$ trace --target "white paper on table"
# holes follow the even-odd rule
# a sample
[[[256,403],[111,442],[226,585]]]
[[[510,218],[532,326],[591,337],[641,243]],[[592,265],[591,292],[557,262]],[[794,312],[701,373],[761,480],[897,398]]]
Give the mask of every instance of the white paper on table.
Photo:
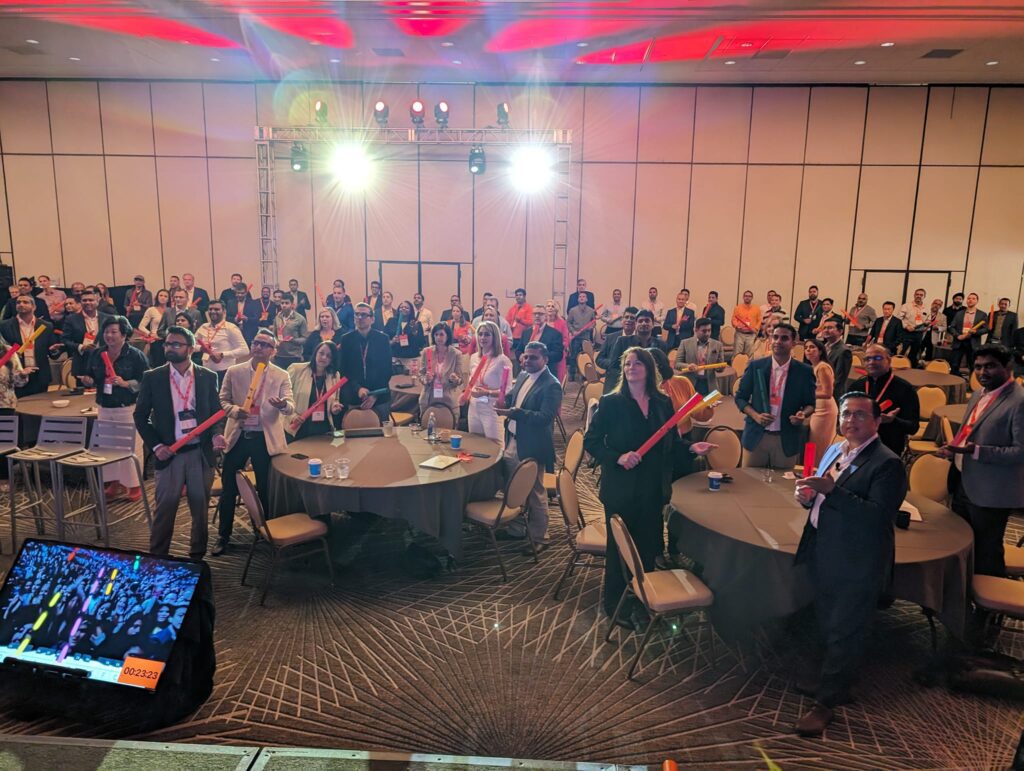
[[[900,506],[900,510],[909,512],[911,521],[923,522],[923,519],[919,510],[917,507],[905,500]]]

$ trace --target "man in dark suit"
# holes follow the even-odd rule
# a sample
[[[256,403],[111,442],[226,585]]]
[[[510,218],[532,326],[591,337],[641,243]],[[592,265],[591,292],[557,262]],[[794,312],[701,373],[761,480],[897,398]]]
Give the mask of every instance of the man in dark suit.
[[[620,335],[616,340],[609,358],[609,367],[606,373],[604,388],[604,393],[608,393],[617,385],[620,375],[620,367],[622,356],[630,347],[637,346],[644,348],[657,348],[667,354],[668,350],[666,342],[653,334],[655,319],[652,311],[645,309],[636,313],[635,334],[631,335]]]
[[[521,370],[510,393],[506,395],[505,404],[495,410],[497,414],[506,416],[504,462],[509,477],[522,460],[533,459],[539,463],[537,478],[528,497],[527,521],[514,520],[506,530],[510,537],[522,537],[528,533],[533,544],[542,548],[547,546],[548,511],[547,494],[544,482],[544,471],[553,472],[555,457],[553,434],[554,420],[561,405],[562,391],[558,381],[548,368],[548,351],[542,342],[534,341],[526,343],[521,359]]]
[[[536,305],[533,309],[533,324],[522,334],[517,342],[516,350],[523,351],[529,342],[540,342],[544,344],[547,354],[548,368],[557,379],[557,365],[562,360],[564,352],[564,342],[562,333],[553,327],[546,325],[546,310],[544,305]]]
[[[636,306],[628,306],[621,313],[621,329],[609,332],[605,337],[601,348],[597,356],[597,365],[606,371],[606,380],[609,375],[608,370],[614,370],[616,381],[619,370],[619,361],[611,361],[611,355],[617,341],[622,335],[631,336],[635,334],[637,313],[639,312]]]
[[[35,306],[34,312],[37,317],[44,320],[49,321],[50,319],[49,309],[45,301],[33,295],[33,287],[32,280],[26,277],[20,277],[17,283],[17,293],[11,293],[11,296],[4,306],[0,318],[7,319],[11,319],[17,314],[16,301],[19,296],[28,296],[33,302]]]
[[[694,334],[694,325],[696,318],[695,311],[687,306],[688,292],[681,291],[677,295],[675,307],[667,311],[663,324],[663,328],[667,334],[666,345],[669,350],[677,348],[681,341],[692,338]]]
[[[389,383],[392,372],[390,342],[385,334],[371,328],[374,322],[373,309],[368,303],[357,303],[354,314],[356,330],[343,335],[341,342],[341,372],[349,379],[341,392],[341,401],[350,409],[370,409],[377,413],[382,422],[390,418],[391,405]]]
[[[743,467],[772,467],[778,469],[792,469],[799,457],[804,423],[815,410],[815,380],[811,366],[791,358],[791,352],[796,340],[797,330],[790,324],[780,323],[773,329],[771,338],[772,356],[752,360],[748,365],[735,395],[735,405],[746,416],[741,440],[744,450]]]
[[[227,306],[228,302],[233,302],[240,287],[245,289],[245,285],[241,274],[235,273],[231,275],[230,285],[220,293],[219,298]]]
[[[299,284],[298,280],[293,278],[289,280],[289,293],[292,297],[295,312],[301,316],[305,317],[312,307],[307,293],[303,291],[299,290]]]
[[[847,392],[840,403],[840,431],[845,441],[832,445],[821,458],[820,475],[799,480],[796,486],[797,499],[810,511],[794,562],[807,565],[816,591],[815,605],[820,635],[824,644],[824,656],[817,684],[798,684],[798,688],[814,694],[815,705],[796,722],[795,731],[804,736],[819,736],[832,720],[834,707],[850,701],[850,688],[856,674],[879,598],[886,586],[894,557],[894,522],[907,490],[907,476],[900,459],[880,442],[877,430],[881,424],[878,404],[864,393]]]
[[[710,291],[708,295],[708,302],[699,316],[710,320],[712,325],[711,338],[715,340],[720,340],[720,332],[725,323],[725,309],[718,303],[719,295],[717,291]]]
[[[894,373],[891,367],[891,356],[887,347],[876,343],[868,346],[864,355],[864,365],[868,375],[854,382],[849,390],[866,393],[879,404],[881,413],[879,435],[883,444],[900,457],[906,448],[907,437],[919,431],[920,404],[915,388]]]
[[[998,302],[998,309],[992,315],[991,331],[987,340],[988,344],[997,343],[1008,349],[1012,349],[1014,336],[1018,328],[1018,317],[1016,313],[1008,310],[1010,299],[1003,297]]]
[[[220,410],[216,373],[193,363],[191,359],[195,343],[192,332],[182,327],[174,326],[168,329],[164,344],[164,354],[168,363],[146,372],[142,378],[134,413],[134,423],[145,445],[155,456],[155,511],[150,540],[150,551],[159,555],[169,554],[175,519],[184,487],[192,519],[189,557],[200,560],[206,553],[208,537],[208,512],[216,450],[224,448],[224,437],[215,425],[174,453],[170,449],[173,444]]]
[[[204,289],[195,286],[195,278],[193,274],[189,273],[184,273],[181,278],[182,284],[181,288],[185,290],[186,294],[186,306],[198,310],[202,320],[206,320],[206,315],[210,299],[208,292]]]
[[[72,372],[76,377],[85,373],[87,361],[96,347],[102,323],[111,316],[97,311],[98,297],[93,289],[85,289],[80,297],[81,313],[66,315],[63,323],[62,344],[69,356],[73,359]]]
[[[834,399],[838,402],[840,396],[848,390],[846,386],[852,366],[852,353],[843,342],[843,322],[841,318],[831,318],[823,322],[822,329],[822,337],[825,345],[828,362],[834,371]]]
[[[901,326],[899,321],[894,317],[895,303],[891,301],[885,301],[882,306],[883,311],[882,316],[878,317],[872,325],[867,341],[868,344],[876,342],[884,345],[891,355],[895,355],[897,346],[901,338]]]
[[[811,285],[808,290],[808,298],[800,302],[795,309],[793,319],[798,325],[799,339],[803,341],[809,339],[814,336],[814,331],[820,325],[823,314],[823,307],[818,298],[818,289],[817,285]]]
[[[951,366],[954,373],[959,373],[961,360],[966,359],[968,372],[973,370],[975,353],[981,345],[982,340],[988,334],[988,315],[978,308],[978,295],[972,292],[967,295],[966,305],[954,318],[947,331],[953,337],[953,359]]]
[[[1024,507],[1024,389],[1012,379],[1009,351],[1000,345],[984,345],[976,351],[974,371],[983,388],[972,395],[965,413],[965,419],[953,441],[940,449],[938,455],[955,461],[950,470],[950,487],[953,494],[953,510],[969,522],[974,533],[974,568],[976,574],[1004,576],[1006,571],[1003,543],[1009,514]]]
[[[566,313],[579,303],[579,293],[585,293],[587,304],[596,310],[594,293],[587,290],[587,281],[581,278],[577,280],[577,286],[576,291],[569,297],[566,309]]]
[[[28,349],[23,349],[17,354],[21,359],[22,366],[28,376],[28,382],[23,386],[15,387],[15,393],[18,398],[47,391],[51,381],[51,372],[49,364],[49,355],[51,347],[58,347],[51,323],[35,317],[36,304],[31,296],[19,295],[16,299],[16,317],[0,322],[0,334],[7,343],[23,345],[24,341],[30,338],[37,327],[43,326],[44,330]]]
[[[147,309],[151,307],[154,303],[153,293],[145,287],[145,278],[141,275],[135,275],[133,279],[133,287],[125,292],[123,302],[123,308],[124,314],[134,328],[138,327]]]

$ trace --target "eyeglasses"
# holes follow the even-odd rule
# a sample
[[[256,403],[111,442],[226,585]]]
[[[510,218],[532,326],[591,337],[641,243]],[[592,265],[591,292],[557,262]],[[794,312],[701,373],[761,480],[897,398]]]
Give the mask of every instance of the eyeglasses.
[[[275,343],[257,340],[253,340],[252,347],[268,348],[275,348]]]
[[[866,362],[879,362],[884,361],[886,357],[883,355],[868,355],[870,356],[865,356],[863,360]]]
[[[164,344],[164,348],[177,349],[190,347],[189,343],[175,342],[168,342],[165,340]]]
[[[371,318],[373,314],[362,312],[358,312],[353,315],[357,318]]]
[[[872,413],[864,411],[855,411],[851,412],[843,411],[840,415],[840,421],[848,421],[852,420],[861,421],[867,420],[873,417]]]

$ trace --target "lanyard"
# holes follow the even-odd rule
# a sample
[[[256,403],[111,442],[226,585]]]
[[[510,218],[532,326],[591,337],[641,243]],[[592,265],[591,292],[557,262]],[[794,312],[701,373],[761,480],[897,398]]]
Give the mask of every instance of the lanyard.
[[[1009,378],[1007,382],[992,392],[986,401],[983,396],[972,410],[966,422],[963,424],[952,442],[953,446],[961,446],[973,431],[976,423],[997,398],[999,394],[1009,383],[1014,382]]]
[[[326,379],[326,375],[323,376],[323,388],[317,385],[318,376],[314,374],[313,379],[313,389],[315,396],[314,403],[318,402],[323,396],[327,389]]]
[[[194,382],[194,373],[190,366],[188,377],[186,379],[186,387],[183,392],[179,387],[176,379],[173,374],[169,373],[170,381],[172,387],[179,399],[183,409],[189,409],[190,400],[192,393]]]
[[[367,378],[367,366],[368,344],[368,337],[363,340],[364,344],[361,349],[362,366],[363,372],[363,376],[364,382]]]
[[[212,344],[217,335],[224,327],[227,321],[225,320],[215,327],[210,327],[210,333],[207,338],[207,344],[212,346]]]

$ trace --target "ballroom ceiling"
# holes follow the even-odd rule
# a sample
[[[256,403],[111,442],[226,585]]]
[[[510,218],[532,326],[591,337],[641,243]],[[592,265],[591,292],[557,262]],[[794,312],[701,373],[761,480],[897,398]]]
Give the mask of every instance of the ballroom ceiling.
[[[503,1],[427,0],[329,2],[325,0],[0,0],[0,76],[147,78],[398,80],[469,82],[733,82],[1024,83],[1024,2],[917,0],[884,3],[861,0],[615,0]]]

